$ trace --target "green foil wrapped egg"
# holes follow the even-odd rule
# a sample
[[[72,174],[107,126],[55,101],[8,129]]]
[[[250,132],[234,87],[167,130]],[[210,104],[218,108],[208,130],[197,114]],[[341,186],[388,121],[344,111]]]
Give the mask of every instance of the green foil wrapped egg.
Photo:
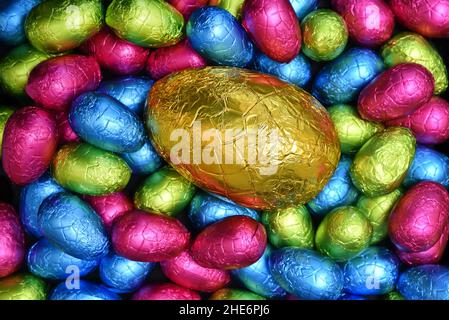
[[[375,134],[383,130],[384,126],[382,124],[361,119],[356,108],[345,104],[338,104],[329,108],[328,111],[335,126],[339,139],[342,153],[351,154],[357,152],[364,143]]]
[[[364,195],[360,196],[356,204],[356,205],[370,222],[373,228],[373,235],[371,240],[371,244],[375,244],[383,240],[387,236],[388,232],[388,220],[392,209],[396,203],[401,197],[403,193],[400,189],[397,189],[392,192],[385,195],[374,197],[368,197]]]
[[[343,18],[337,13],[328,9],[319,9],[312,12],[305,17],[301,24],[303,44],[302,49],[303,53],[314,61],[329,61],[334,59],[344,51],[348,41],[348,32],[346,24]]]
[[[339,262],[348,260],[356,255],[364,249],[369,246],[372,235],[372,227],[369,221],[358,208],[350,206],[344,206],[332,210],[321,222],[317,230],[315,240],[316,246],[319,251],[324,254]]]
[[[0,86],[5,93],[12,96],[20,98],[26,96],[25,87],[28,81],[29,75],[32,70],[35,66],[51,57],[49,54],[41,52],[28,44],[23,44],[10,51],[7,55],[0,60]]]
[[[173,216],[180,212],[189,204],[195,193],[195,186],[190,182],[179,174],[171,167],[164,167],[147,178],[139,188],[135,194],[134,203],[137,208],[154,213]]]
[[[52,167],[53,176],[61,186],[71,191],[82,194],[93,195],[103,195],[122,190],[127,184],[131,176],[131,170],[123,159],[113,153],[106,151],[85,143],[72,143],[63,146],[57,153],[53,160]]]
[[[106,24],[110,26],[115,32],[120,37],[141,46],[152,48],[170,46],[175,44],[181,40],[183,36],[184,18],[177,10],[165,1],[155,0],[113,0],[107,9],[106,16]]]
[[[265,300],[267,299],[263,297],[252,292],[246,290],[236,289],[227,288],[223,288],[213,293],[209,299],[212,300]]]
[[[406,175],[408,169],[414,157],[416,141],[413,135],[409,129],[400,127],[390,127],[375,135],[367,141],[357,153],[350,169],[352,180],[355,186],[366,195],[370,197],[384,195],[391,192],[399,187]]]
[[[266,229],[270,243],[277,248],[287,246],[291,246],[312,249],[314,244],[314,231],[311,217],[306,207],[304,205],[296,207],[291,207],[283,209],[277,209],[263,212],[261,220]]]
[[[391,291],[393,292],[389,292],[385,297],[385,300],[405,300],[405,299],[400,293],[396,291]]]
[[[422,36],[411,32],[405,32],[397,35],[389,40],[384,46],[381,53],[385,63],[389,67],[404,63],[416,63],[421,65],[428,69],[433,75],[435,82],[435,87],[434,92],[436,95],[440,94],[448,88],[448,77],[447,70],[442,58],[435,48]]]
[[[47,290],[45,282],[39,278],[33,275],[29,274],[17,274],[1,279],[0,280],[0,300],[45,300],[46,298]]]
[[[242,18],[241,17],[242,8],[245,0],[209,0],[209,5],[213,6],[217,6],[222,8],[226,10],[232,14],[232,15],[238,19]]]
[[[27,18],[25,24],[25,32],[31,44],[38,49],[42,51],[55,53],[67,51],[77,47],[100,30],[103,24],[103,8],[101,0],[47,0],[32,9]]]
[[[10,116],[14,113],[14,109],[12,107],[6,106],[0,106],[0,160],[1,158],[1,151],[2,147],[3,135],[6,123]]]

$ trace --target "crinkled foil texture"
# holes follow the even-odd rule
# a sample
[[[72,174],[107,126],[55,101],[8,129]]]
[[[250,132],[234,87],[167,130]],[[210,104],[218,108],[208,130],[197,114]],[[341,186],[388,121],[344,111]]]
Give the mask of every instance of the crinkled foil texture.
[[[401,274],[397,286],[398,290],[406,299],[413,300],[445,300],[449,299],[449,268],[441,265],[426,265],[422,266],[412,267]]]
[[[153,284],[147,285],[138,290],[132,297],[132,300],[201,300],[200,295],[194,291],[171,283],[163,283],[159,284]]]
[[[168,0],[167,2],[169,3],[182,14],[186,22],[189,18],[191,13],[197,9],[201,7],[209,5],[208,4],[209,0]]]
[[[17,274],[1,279],[0,280],[0,300],[45,300],[47,295],[47,287],[44,281],[37,277],[33,275],[29,274]]]

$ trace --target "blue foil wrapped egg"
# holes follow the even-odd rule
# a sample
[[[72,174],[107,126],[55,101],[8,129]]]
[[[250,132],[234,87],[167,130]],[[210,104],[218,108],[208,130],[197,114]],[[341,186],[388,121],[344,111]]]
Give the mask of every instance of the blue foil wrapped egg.
[[[143,112],[145,103],[154,81],[149,78],[142,76],[125,76],[102,82],[97,90],[98,93],[106,94],[114,98],[140,116]]]
[[[449,157],[444,154],[425,146],[420,145],[416,147],[414,158],[409,168],[403,184],[408,187],[413,185],[421,181],[431,181],[439,183],[448,188],[449,186]]]
[[[216,196],[205,192],[198,192],[193,198],[190,203],[189,212],[189,219],[197,230],[200,230],[211,224],[219,221],[231,216],[240,215],[247,216],[255,220],[259,221],[259,215],[257,211],[249,208],[243,207],[234,203],[231,201],[220,196]]]
[[[343,268],[344,276],[344,290],[348,293],[358,295],[383,295],[388,293],[394,289],[399,273],[399,260],[394,253],[383,247],[369,247],[353,258],[347,261]]]
[[[329,63],[322,68],[315,78],[312,90],[312,95],[316,97],[321,103],[328,105],[343,103],[348,103],[356,99],[361,90],[372,80],[383,71],[384,67],[383,61],[374,51],[362,48],[351,48],[335,60]]]
[[[309,13],[318,8],[319,0],[289,0],[293,8],[298,19],[301,20]]]
[[[343,287],[343,273],[338,264],[329,258],[322,255],[315,251],[305,249],[290,247],[285,247],[272,252],[269,262],[271,272],[275,280],[288,292],[294,295],[300,299],[310,300],[327,299],[337,299],[341,296]]]
[[[99,258],[107,254],[109,249],[109,241],[104,227],[100,218],[89,205],[76,196],[66,192],[62,192],[46,198],[40,207],[38,220],[39,226],[44,236],[51,242],[59,247],[68,254],[80,259],[91,260]]]
[[[352,183],[349,170],[352,162],[352,160],[349,156],[342,155],[339,163],[332,177],[317,197],[312,200],[308,203],[308,206],[315,215],[322,216],[333,209],[337,207],[349,205],[356,201],[359,193],[356,187]]]
[[[74,100],[69,115],[69,121],[72,128],[82,139],[91,144],[102,149],[109,151],[122,153],[127,152],[134,152],[140,149],[143,145],[145,141],[145,133],[143,124],[137,115],[117,100],[107,95],[93,92],[86,92]]]
[[[272,252],[271,246],[267,244],[265,251],[258,261],[247,267],[230,271],[232,275],[238,278],[245,286],[247,288],[253,292],[262,296],[270,298],[278,298],[283,297],[287,294],[284,289],[282,289],[273,277],[269,268],[269,259]]]
[[[69,286],[64,282],[55,287],[50,297],[50,300],[121,300],[120,296],[101,285],[96,284],[83,280],[79,280],[78,284],[75,282]]]
[[[408,300],[449,300],[449,267],[441,265],[422,265],[410,268],[401,274],[398,281],[397,288],[403,297]]]
[[[27,255],[27,265],[29,270],[34,274],[42,278],[56,280],[64,280],[72,274],[78,275],[82,277],[93,271],[99,265],[99,260],[82,260],[69,255],[65,253],[60,249],[56,247],[47,240],[43,238],[34,244],[30,249]]]
[[[346,293],[345,293],[337,300],[368,300],[368,299],[362,296],[354,295]]]
[[[100,262],[99,272],[101,280],[111,291],[118,293],[125,293],[137,290],[143,283],[156,264],[155,263],[134,261],[123,257],[112,252],[102,258]]]
[[[162,159],[158,154],[151,143],[148,138],[140,149],[134,152],[121,154],[122,159],[126,162],[135,174],[150,174],[156,171],[161,168],[164,163]]]
[[[39,238],[42,236],[38,223],[38,217],[39,207],[46,198],[54,194],[65,191],[53,178],[50,173],[47,172],[38,179],[22,188],[20,195],[19,212],[22,223],[26,231],[34,237]]]
[[[196,51],[205,58],[219,65],[239,67],[246,67],[251,61],[254,54],[254,47],[249,37],[244,29],[232,14],[226,10],[219,7],[205,7],[195,10],[190,17],[186,29],[187,36],[192,47]]]

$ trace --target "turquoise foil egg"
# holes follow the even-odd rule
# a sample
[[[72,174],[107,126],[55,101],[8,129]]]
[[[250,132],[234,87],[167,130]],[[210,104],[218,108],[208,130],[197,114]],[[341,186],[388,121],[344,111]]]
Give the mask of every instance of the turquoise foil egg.
[[[130,153],[125,153],[121,154],[122,159],[126,162],[135,174],[150,174],[156,171],[165,163],[156,151],[148,138],[147,138],[145,142],[142,147],[138,150],[134,152]]]
[[[422,265],[413,267],[407,270],[400,275],[397,286],[398,290],[406,300],[449,300],[449,267],[441,265]]]

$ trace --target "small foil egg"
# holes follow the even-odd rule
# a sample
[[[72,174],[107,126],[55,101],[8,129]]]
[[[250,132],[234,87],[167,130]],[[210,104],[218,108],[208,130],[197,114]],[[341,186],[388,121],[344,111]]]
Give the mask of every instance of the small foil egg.
[[[259,221],[259,216],[258,212],[252,209],[240,206],[229,200],[225,200],[205,192],[200,192],[202,191],[196,193],[190,202],[189,209],[189,219],[197,230],[201,230],[211,224],[222,220],[228,217],[238,215],[247,216],[255,220]]]
[[[106,14],[106,24],[113,29],[118,36],[140,46],[154,48],[173,45],[180,41],[183,35],[184,18],[175,8],[165,1],[153,0],[113,0],[108,6]]]
[[[60,144],[64,144],[72,142],[78,142],[81,140],[78,136],[73,130],[69,122],[68,116],[68,112],[57,112],[54,114],[55,118],[58,129],[59,141]]]
[[[6,123],[10,116],[14,113],[15,109],[11,107],[7,106],[0,106],[0,160],[1,158],[1,151],[3,139],[4,131],[6,124]]]
[[[342,153],[351,154],[357,152],[364,143],[375,134],[383,130],[384,128],[382,124],[366,120],[360,118],[356,108],[346,104],[339,104],[329,107],[328,111],[337,131],[340,143]]]
[[[14,209],[11,205],[1,202],[0,203],[0,231],[1,229],[0,238],[0,278],[2,278],[12,274],[20,268],[24,259],[26,249],[25,246],[25,239],[24,232],[20,223],[20,221]],[[1,295],[1,288],[0,290],[0,297]]]
[[[13,183],[20,185],[25,185],[39,178],[48,168],[56,151],[58,140],[58,133],[56,123],[52,114],[44,109],[33,107],[26,107],[17,111],[11,116],[6,124],[3,136],[2,151],[2,164],[6,174]]]
[[[289,246],[312,249],[314,244],[314,230],[310,213],[305,206],[299,206],[297,207],[293,207],[268,211],[264,211],[262,214],[261,221],[264,225],[266,229],[269,241],[276,248]]]
[[[52,172],[55,179],[60,185],[69,190],[77,193],[89,195],[103,195],[114,192],[120,191],[125,188],[131,176],[131,171],[125,161],[118,156],[112,153],[84,143],[72,143],[62,146],[53,159],[52,168]]]
[[[389,6],[382,0],[332,0],[332,5],[339,14],[341,14],[346,23],[350,37],[359,45],[371,47],[375,47],[380,45],[387,41],[392,36],[395,24],[394,16]]]
[[[0,300],[46,300],[47,292],[47,286],[43,280],[33,275],[29,274],[15,274],[5,278],[0,279]]]
[[[240,269],[232,270],[232,275],[236,277],[247,288],[253,292],[267,298],[281,298],[287,295],[284,289],[282,289],[272,276],[269,266],[269,261],[272,250],[268,244],[263,255],[259,259],[259,260],[249,266]]]
[[[246,0],[243,5],[242,12],[242,24],[249,34],[255,44],[265,55],[274,60],[280,62],[289,62],[297,56],[301,48],[301,31],[298,20],[289,0]]]
[[[313,84],[312,93],[318,100],[324,104],[329,105],[344,103],[348,103],[357,99],[359,93],[367,84],[383,71],[384,65],[382,59],[373,51],[369,49],[359,48],[351,48],[333,61],[325,65],[318,73]]]
[[[208,5],[209,0],[168,0],[167,2],[169,3],[177,10],[183,15],[185,21],[189,21],[188,20],[192,12],[201,7]]]
[[[99,274],[102,282],[110,291],[118,293],[125,293],[132,292],[139,289],[155,266],[155,263],[134,261],[123,257],[112,252],[109,253],[109,254],[101,258],[99,266]]]
[[[121,154],[121,156],[129,166],[134,174],[150,174],[158,170],[163,165],[163,161],[154,148],[150,140],[147,138],[142,147],[138,150],[134,152],[126,153]]]
[[[392,252],[385,248],[381,247],[369,247],[356,256],[346,262],[343,268],[344,278],[344,290],[350,294],[361,295],[383,295],[392,291],[395,287],[396,282],[399,275],[399,260]]]
[[[404,32],[396,35],[389,40],[383,47],[381,53],[385,63],[389,67],[404,63],[415,63],[420,64],[429,70],[433,75],[435,83],[435,88],[434,92],[436,95],[440,94],[446,90],[448,86],[448,76],[446,67],[440,55],[432,45],[423,37],[417,34],[409,32]]]
[[[111,31],[107,28],[103,28],[100,32],[97,33],[84,43],[81,49],[87,54],[94,56],[101,67],[114,73],[120,75],[129,75],[141,72],[144,68],[149,54],[149,50],[119,38]]]
[[[415,153],[415,139],[409,130],[401,127],[390,127],[370,138],[357,153],[354,159],[350,170],[353,183],[361,192],[370,197],[384,195],[391,192],[399,187],[406,175],[407,171],[411,164]]]
[[[246,216],[232,216],[208,226],[199,233],[192,245],[190,251],[193,258],[198,264],[204,267],[229,270],[246,267],[256,262],[264,253],[267,242],[267,238],[265,228],[257,221]]]
[[[340,55],[344,50],[348,41],[348,31],[344,19],[334,11],[327,9],[321,9],[310,12],[302,21],[301,24],[303,44],[302,51],[306,56],[315,61],[329,61],[334,59]]]
[[[386,295],[385,300],[405,300],[405,299],[399,292],[395,291],[392,291],[390,292]]]
[[[85,92],[77,97],[73,102],[69,115],[69,121],[71,126],[78,136],[87,142],[99,148],[109,151],[120,153],[138,151],[143,145],[145,141],[145,132],[143,124],[137,115],[117,100],[107,95],[93,92]]]
[[[72,54],[56,57],[39,64],[30,74],[26,90],[27,94],[38,104],[46,108],[58,111],[67,111],[73,99],[83,92],[97,89],[102,77],[100,68],[95,58]]]
[[[307,300],[319,300],[338,299],[342,293],[343,285],[343,272],[337,263],[315,251],[305,249],[289,247],[276,250],[271,254],[269,262],[271,273],[280,286],[290,293],[295,295],[297,298]]]
[[[245,0],[210,0],[209,3],[210,6],[217,6],[226,10],[232,14],[232,15],[238,19],[240,19],[241,18],[242,8]]]
[[[62,192],[50,196],[44,200],[39,209],[38,220],[39,226],[43,236],[66,253],[80,259],[87,260],[93,260],[101,257],[107,254],[109,249],[109,241],[101,219],[89,205],[76,196],[66,192]]]
[[[59,248],[50,243],[48,240],[42,238],[29,249],[27,256],[27,266],[31,273],[35,274],[35,275],[45,279],[58,280],[64,280],[69,277],[75,271],[80,277],[84,277],[95,269],[99,263],[98,259],[88,260],[84,260],[76,258],[66,253]]]
[[[441,265],[424,265],[410,268],[400,275],[397,286],[398,290],[403,297],[408,300],[449,300],[449,267]]]
[[[320,0],[289,0],[289,1],[293,8],[297,17],[300,21],[308,14],[313,11],[318,7],[319,1]]]
[[[353,160],[347,156],[342,156],[339,163],[330,180],[319,194],[307,204],[313,213],[318,216],[323,216],[334,208],[347,205],[350,205],[355,202],[358,196],[358,191],[352,183],[350,172],[350,167]]]
[[[434,88],[433,76],[427,69],[420,65],[412,63],[404,63],[395,66],[386,70],[375,79],[362,90],[359,96],[358,103],[358,110],[361,117],[367,120],[378,121],[384,121],[391,120],[405,116],[413,112],[423,104],[429,101],[433,94]]]
[[[162,271],[166,277],[175,283],[183,287],[194,290],[208,292],[212,292],[220,289],[226,286],[231,280],[229,271],[202,267],[202,266],[195,262],[188,251],[184,251],[174,258],[167,260],[161,262]]]
[[[186,33],[191,47],[203,57],[219,65],[225,65],[239,67],[244,67],[248,65],[253,58],[254,52],[254,47],[244,29],[235,18],[227,10],[217,7],[204,7],[194,11],[191,16],[187,24]]]
[[[228,300],[235,301],[242,300],[244,301],[265,300],[265,298],[261,296],[250,291],[239,289],[228,288],[224,288],[215,292],[210,296],[209,300]]]
[[[25,31],[28,39],[33,46],[44,52],[52,52],[57,53],[67,51],[76,48],[82,43],[101,29],[103,22],[103,8],[101,0],[68,0],[64,1],[56,0],[47,0],[42,2],[31,10],[26,19],[25,26]]]
[[[115,221],[112,231],[112,241],[116,253],[126,258],[137,261],[148,262],[157,262],[173,258],[186,249],[189,244],[190,234],[183,224],[179,221],[170,217],[134,210],[119,218]]]
[[[68,287],[66,282],[62,282],[54,288],[49,298],[51,300],[121,300],[120,296],[101,285],[93,283],[83,280],[78,281],[79,286],[72,286]]]
[[[138,291],[134,293],[131,299],[134,300],[201,300],[201,296],[196,292],[192,290],[170,283],[161,283],[157,284],[151,284],[141,287]]]

